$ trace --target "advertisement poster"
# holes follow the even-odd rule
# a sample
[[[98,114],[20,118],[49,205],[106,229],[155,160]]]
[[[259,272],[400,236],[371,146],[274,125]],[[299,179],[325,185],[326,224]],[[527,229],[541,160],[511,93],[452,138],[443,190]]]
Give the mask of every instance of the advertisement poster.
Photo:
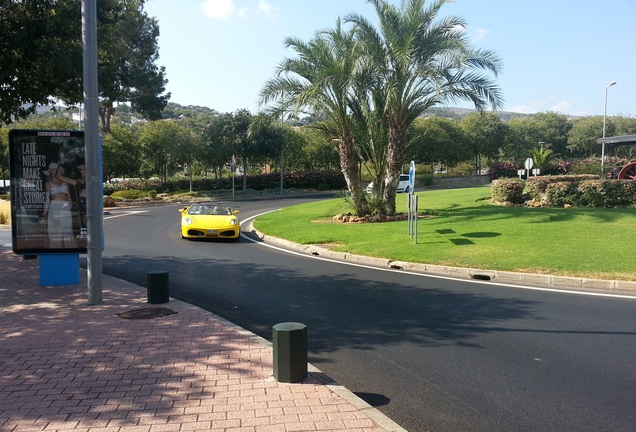
[[[12,217],[12,230],[13,252],[20,254],[53,253],[86,253],[87,243],[86,207],[85,144],[83,131],[35,130],[21,130],[15,129],[9,131],[9,145]]]

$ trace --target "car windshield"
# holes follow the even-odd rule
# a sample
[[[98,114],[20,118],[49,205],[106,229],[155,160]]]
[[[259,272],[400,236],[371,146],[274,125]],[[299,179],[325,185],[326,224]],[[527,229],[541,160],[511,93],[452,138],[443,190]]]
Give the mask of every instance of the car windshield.
[[[217,205],[198,204],[194,204],[188,209],[188,214],[197,215],[231,215],[232,213],[231,209],[225,206]]]

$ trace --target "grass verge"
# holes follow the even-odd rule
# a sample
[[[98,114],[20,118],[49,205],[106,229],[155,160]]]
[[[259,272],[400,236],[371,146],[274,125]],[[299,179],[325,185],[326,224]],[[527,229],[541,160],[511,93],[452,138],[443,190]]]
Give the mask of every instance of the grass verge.
[[[427,191],[419,193],[419,211],[429,214],[419,219],[417,244],[408,234],[407,221],[370,224],[347,224],[332,222],[331,216],[353,210],[343,198],[291,207],[259,217],[253,224],[261,232],[302,244],[329,244],[331,250],[403,261],[485,269],[526,272],[605,279],[636,280],[636,257],[631,250],[636,230],[636,210],[632,208],[603,209],[502,207],[490,204],[490,187]],[[398,212],[406,211],[405,195],[397,195]]]

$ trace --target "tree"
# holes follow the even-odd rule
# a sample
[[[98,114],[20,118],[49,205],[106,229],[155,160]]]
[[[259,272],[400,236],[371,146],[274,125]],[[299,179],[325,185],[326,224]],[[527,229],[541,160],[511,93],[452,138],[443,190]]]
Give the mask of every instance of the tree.
[[[513,117],[507,123],[507,132],[499,153],[500,159],[511,161],[522,161],[538,142],[533,136],[530,123],[527,118],[517,117]]]
[[[494,110],[503,104],[499,90],[485,72],[497,75],[500,68],[500,61],[494,52],[470,47],[462,29],[466,26],[464,20],[457,17],[448,17],[437,21],[440,9],[449,0],[437,0],[425,9],[425,0],[404,0],[399,8],[384,0],[367,0],[374,6],[378,19],[378,29],[366,18],[358,14],[350,14],[345,20],[355,24],[357,34],[364,47],[366,60],[373,66],[374,74],[380,77],[386,92],[386,107],[383,108],[388,129],[388,145],[386,155],[385,198],[388,214],[395,213],[395,195],[407,148],[407,130],[414,120],[427,109],[446,101],[471,100],[479,111],[490,105]]]
[[[567,145],[568,133],[572,125],[565,115],[554,112],[536,113],[528,118],[531,146],[535,147],[543,141],[544,147],[549,144],[555,155],[565,155],[567,152]]]
[[[98,20],[98,28],[100,35],[98,46],[99,52],[99,91],[101,100],[99,111],[103,133],[110,133],[110,121],[115,109],[114,102],[130,102],[133,109],[151,120],[159,120],[171,94],[163,94],[165,90],[165,67],[157,67],[159,27],[156,19],[148,17],[143,8],[145,0],[117,0],[111,9],[103,7],[102,20]]]
[[[507,132],[507,126],[498,117],[491,113],[481,112],[475,112],[463,118],[460,122],[461,127],[463,131],[464,139],[467,147],[473,155],[475,161],[476,173],[480,175],[482,168],[481,159],[484,157],[494,158],[498,153],[504,142]]]
[[[636,134],[636,118],[632,117],[622,116],[613,116],[610,118],[615,127],[615,134],[620,136],[621,135],[629,135]]]
[[[206,167],[212,167],[216,178],[222,178],[222,167],[230,161],[234,153],[234,147],[229,135],[232,126],[232,114],[226,112],[211,119],[202,132],[202,148],[199,158]]]
[[[442,162],[449,166],[461,161],[465,161],[469,157],[467,148],[464,145],[463,133],[457,121],[455,120],[434,116],[430,116],[425,118],[419,118],[415,120],[410,129],[410,133],[415,133],[416,137],[407,152],[411,159],[416,160],[422,163],[429,163],[433,173],[435,162]]]
[[[327,170],[336,170],[339,166],[339,157],[337,149],[331,141],[332,138],[315,128],[306,126],[292,129],[299,136],[301,143],[296,147],[298,156],[295,163],[303,169],[310,170],[322,169]]]
[[[142,148],[139,144],[139,134],[135,132],[129,126],[119,125],[113,125],[111,133],[103,137],[103,162],[105,169],[105,174],[110,179],[113,173],[118,177],[140,177],[142,162]]]
[[[589,116],[587,117],[581,117],[573,121],[573,125],[568,135],[568,143],[567,148],[576,155],[590,157],[596,155],[600,155],[601,146],[596,143],[597,139],[603,136],[603,116]],[[606,136],[612,136],[614,133],[614,125],[610,118],[606,118]]]
[[[538,169],[542,172],[545,172],[554,158],[555,156],[554,152],[550,149],[543,147],[539,148],[534,148],[530,153],[533,160],[533,169]]]
[[[38,105],[54,104],[57,97],[78,101],[81,97],[82,79],[81,23],[80,2],[68,0],[46,0],[12,1],[3,0],[0,6],[0,82],[0,126],[35,113]]]
[[[51,105],[60,100],[72,106],[82,101],[82,66],[83,53],[81,21],[81,2],[74,0],[48,0],[4,1],[0,7],[0,112],[0,124],[8,124],[19,118],[24,118],[34,113],[38,105]],[[97,5],[98,46],[100,111],[103,132],[108,133],[115,102],[130,102],[134,109],[153,119],[160,118],[160,114],[170,94],[163,94],[166,84],[164,69],[156,66],[158,55],[157,41],[159,30],[156,20],[149,18],[143,10],[144,0],[100,0]]]
[[[252,121],[252,116],[248,109],[241,109],[232,114],[230,126],[229,130],[225,131],[227,137],[233,148],[233,154],[238,154],[241,156],[242,166],[242,175],[243,181],[242,188],[245,192],[247,188],[248,158],[250,154],[250,148],[253,141],[252,140],[248,133],[250,125]]]
[[[345,31],[338,19],[335,29],[318,32],[308,43],[289,36],[285,41],[285,45],[295,51],[298,57],[284,59],[277,69],[275,78],[267,81],[260,94],[261,105],[276,103],[270,109],[272,115],[277,117],[286,112],[297,114],[306,109],[316,114],[324,116],[325,120],[314,125],[332,138],[337,145],[341,169],[358,215],[365,215],[369,213],[369,209],[365,194],[361,187],[358,166],[359,159],[348,105],[355,79],[356,66],[360,55],[360,48],[353,30]]]
[[[280,119],[273,119],[268,115],[260,114],[252,117],[248,130],[248,138],[252,141],[251,146],[250,155],[252,163],[269,164],[275,166],[281,166],[278,162],[286,152],[286,129],[281,123]]]
[[[375,199],[383,200],[385,185],[383,181],[387,160],[388,124],[386,120],[386,93],[383,88],[384,84],[381,76],[373,74],[369,64],[363,64],[362,72],[358,74],[353,86],[353,96],[349,102],[352,113],[352,128],[360,159],[370,173],[373,187],[372,193]],[[385,215],[388,207],[384,205],[375,205],[374,212]]]
[[[191,129],[186,128],[177,123],[172,137],[173,141],[169,151],[171,161],[180,166],[187,172],[189,180],[189,191],[193,192],[193,169],[195,161],[200,153],[200,149],[202,145],[202,141],[199,135],[192,132]]]
[[[151,172],[158,173],[162,181],[166,181],[169,175],[172,175],[176,169],[176,164],[173,157],[174,153],[173,147],[180,143],[181,135],[180,137],[181,129],[176,121],[168,121],[160,120],[147,122],[141,130],[140,139],[143,149],[145,163],[149,164]]]

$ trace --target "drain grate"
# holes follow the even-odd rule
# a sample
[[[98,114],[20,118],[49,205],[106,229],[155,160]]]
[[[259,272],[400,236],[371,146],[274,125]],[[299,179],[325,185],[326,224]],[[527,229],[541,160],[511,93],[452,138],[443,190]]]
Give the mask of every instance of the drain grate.
[[[120,318],[137,320],[144,319],[151,319],[166,316],[178,313],[168,308],[156,307],[154,308],[145,308],[135,309],[117,314]]]

